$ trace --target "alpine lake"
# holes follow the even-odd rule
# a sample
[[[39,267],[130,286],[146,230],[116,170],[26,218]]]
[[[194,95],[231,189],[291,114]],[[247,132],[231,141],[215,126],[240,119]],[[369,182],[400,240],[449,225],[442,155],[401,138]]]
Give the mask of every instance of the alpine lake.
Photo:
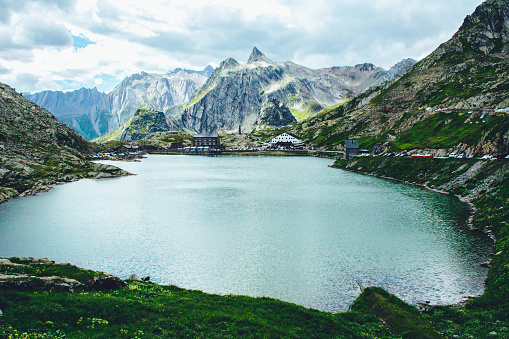
[[[85,180],[58,186],[45,193],[13,200],[0,205],[0,257],[24,256],[44,257],[90,269],[105,271],[125,279],[134,273],[141,277],[149,274],[151,281],[217,294],[233,294],[270,297],[330,312],[345,311],[360,293],[358,284],[381,287],[410,303],[450,304],[483,292],[487,269],[479,266],[491,255],[493,243],[486,235],[467,229],[468,206],[453,197],[385,180],[329,168],[333,160],[307,157],[245,156],[222,155],[218,156],[151,155],[139,162],[104,162],[124,169],[136,175],[98,180]]]

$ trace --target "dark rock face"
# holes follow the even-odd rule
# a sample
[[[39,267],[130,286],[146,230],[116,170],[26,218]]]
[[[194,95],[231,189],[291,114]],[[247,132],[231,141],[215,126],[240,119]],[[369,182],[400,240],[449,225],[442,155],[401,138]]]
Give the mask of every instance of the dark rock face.
[[[508,55],[509,49],[508,43],[509,41],[509,2],[506,0],[488,0],[477,7],[473,14],[466,17],[461,27],[450,40],[440,46],[422,62],[419,63],[420,68],[427,68],[440,65],[446,62],[460,63],[475,55],[490,55],[494,57],[503,58]]]
[[[262,107],[260,116],[257,122],[257,126],[261,126],[276,127],[285,126],[297,122],[295,118],[292,114],[290,110],[281,102],[276,99],[271,99]]]
[[[459,32],[458,37],[462,36],[466,38],[466,46],[486,54],[493,53],[499,53],[507,54],[509,46],[507,45],[509,34],[509,27],[507,24],[509,21],[509,3],[504,0],[488,0],[479,6],[472,15],[467,16]]]
[[[130,121],[129,124],[122,133],[120,140],[130,142],[141,140],[156,132],[167,132],[170,128],[163,112],[158,111],[151,107],[148,109],[141,108],[137,110],[134,116]]]
[[[125,288],[127,287],[127,283],[118,277],[114,276],[108,276],[104,277],[100,277],[95,280],[91,286],[91,289],[99,291],[112,290]]]

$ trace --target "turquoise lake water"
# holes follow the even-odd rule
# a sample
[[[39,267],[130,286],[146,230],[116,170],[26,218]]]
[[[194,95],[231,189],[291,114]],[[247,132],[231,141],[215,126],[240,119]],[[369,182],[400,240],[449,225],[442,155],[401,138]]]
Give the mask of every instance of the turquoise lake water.
[[[128,177],[81,181],[60,186],[36,196],[15,199],[0,205],[0,257],[21,256],[48,257],[59,262],[70,262],[78,266],[107,272],[126,278],[135,272],[139,276],[150,275],[152,281],[219,294],[236,294],[271,297],[330,312],[345,311],[360,292],[357,283],[380,286],[411,303],[429,301],[439,304],[458,302],[468,295],[481,294],[487,270],[478,265],[488,259],[492,244],[484,235],[467,230],[465,223],[468,213],[467,206],[454,198],[385,180],[329,168],[331,160],[306,157],[174,156],[152,155],[140,162],[108,162],[136,174]]]

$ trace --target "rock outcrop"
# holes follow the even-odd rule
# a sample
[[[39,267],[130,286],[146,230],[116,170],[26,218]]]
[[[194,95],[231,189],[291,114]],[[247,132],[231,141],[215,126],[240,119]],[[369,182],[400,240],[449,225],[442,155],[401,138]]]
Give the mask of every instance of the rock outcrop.
[[[128,142],[131,142],[143,139],[157,132],[166,132],[170,128],[166,120],[164,113],[156,110],[152,107],[145,107],[137,110],[133,118],[130,119],[128,125],[121,134],[120,140]]]
[[[162,112],[157,110],[149,104],[145,104],[136,111],[135,115],[122,125],[113,131],[101,137],[94,139],[93,142],[102,143],[109,141],[116,140],[128,142],[134,142],[155,136],[164,132],[180,133],[184,128],[180,122],[175,118],[169,117]]]
[[[256,128],[267,127],[278,127],[288,125],[297,122],[295,118],[292,114],[290,110],[281,102],[276,99],[270,99],[261,109],[260,117],[256,123]]]
[[[14,271],[17,273],[7,274],[0,273],[0,291],[4,290],[25,291],[41,291],[70,292],[87,290],[92,291],[99,291],[121,289],[126,287],[127,283],[118,277],[109,274],[103,273],[99,275],[95,272],[83,270],[68,264],[56,264],[55,261],[44,258],[28,258],[0,258],[0,271],[4,271],[4,267],[11,268],[9,271]],[[57,273],[62,272],[60,275],[54,275],[48,276],[44,275],[21,273],[17,272],[29,271],[33,271],[33,268],[39,268],[35,272],[43,271],[47,269]],[[77,278],[73,278],[63,275],[67,271]],[[18,264],[16,261],[23,262]],[[85,273],[79,273],[80,271]]]

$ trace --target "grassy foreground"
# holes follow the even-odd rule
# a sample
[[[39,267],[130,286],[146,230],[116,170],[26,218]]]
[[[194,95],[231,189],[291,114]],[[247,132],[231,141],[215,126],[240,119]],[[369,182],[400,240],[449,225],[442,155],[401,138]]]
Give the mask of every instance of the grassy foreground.
[[[35,263],[11,257],[11,262],[23,265],[0,265],[0,274],[16,275],[27,274],[30,278],[11,278],[11,281],[33,280],[29,288],[8,288],[0,283],[0,308],[4,314],[0,318],[0,338],[236,338],[240,337],[265,338],[444,338],[432,328],[415,307],[406,304],[379,288],[367,288],[355,302],[349,312],[335,314],[309,309],[293,304],[265,297],[257,298],[233,295],[219,296],[172,286],[164,286],[148,282],[128,280],[126,286],[109,289],[99,290],[93,288],[92,282],[105,274],[81,269],[68,264]],[[40,277],[69,277],[84,284],[72,292],[64,292],[33,282]]]

